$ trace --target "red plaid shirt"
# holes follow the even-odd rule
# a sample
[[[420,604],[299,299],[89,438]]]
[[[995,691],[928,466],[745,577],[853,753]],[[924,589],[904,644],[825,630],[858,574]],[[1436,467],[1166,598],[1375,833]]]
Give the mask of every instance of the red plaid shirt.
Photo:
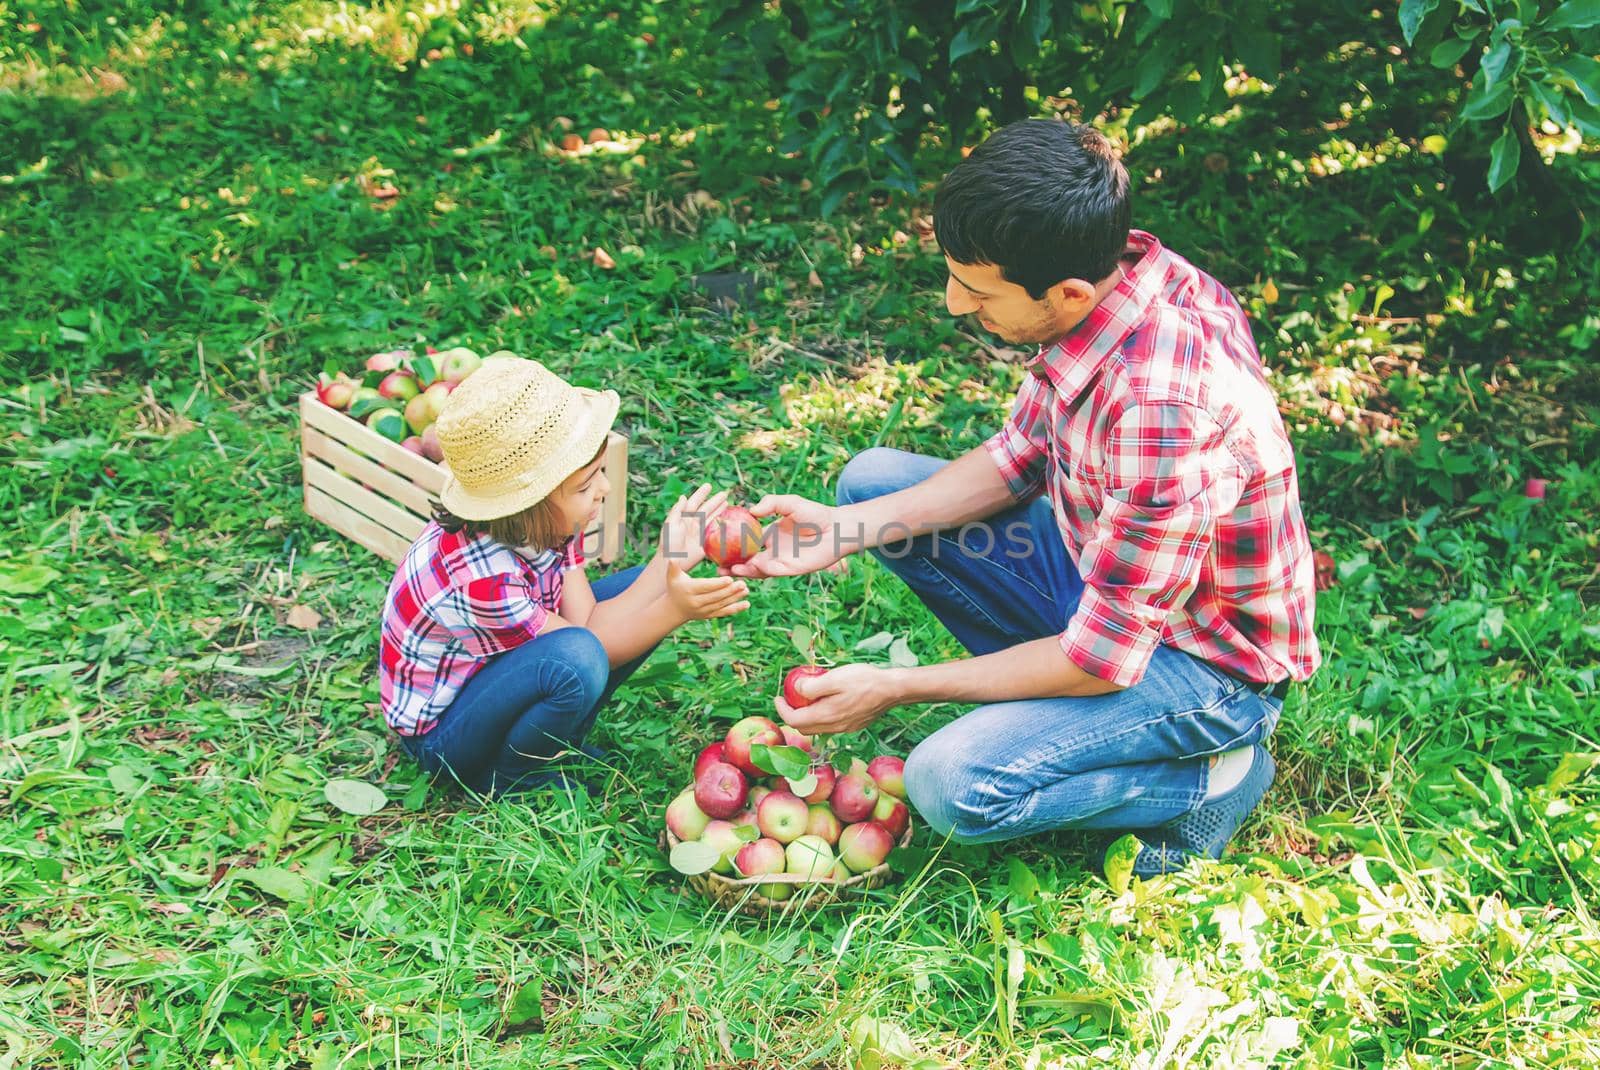
[[[387,595],[380,645],[381,704],[386,722],[401,735],[423,735],[431,729],[471,676],[491,658],[539,636],[551,614],[559,611],[564,585],[563,570],[582,567],[585,559],[576,538],[561,551],[549,550],[533,555],[511,549],[485,535],[450,534],[432,522],[422,532],[398,568]]]
[[[1087,585],[1079,607],[1059,639],[1069,659],[1094,676],[1128,687],[1141,679],[1157,642],[1167,643],[1236,675],[1264,683],[1308,677],[1321,661],[1313,629],[1314,591],[1311,549],[1300,506],[1293,452],[1245,316],[1226,288],[1144,232],[1133,231],[1123,260],[1124,278],[1081,324],[1035,359],[1005,427],[985,444],[1015,496],[1025,499],[1047,489],[1065,543]]]

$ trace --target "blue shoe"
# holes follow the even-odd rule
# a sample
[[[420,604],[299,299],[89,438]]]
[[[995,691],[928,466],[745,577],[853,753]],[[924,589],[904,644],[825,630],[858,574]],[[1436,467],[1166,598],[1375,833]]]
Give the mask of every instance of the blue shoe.
[[[1275,762],[1264,746],[1258,744],[1253,747],[1253,764],[1239,784],[1223,796],[1207,801],[1195,810],[1157,828],[1132,832],[1140,844],[1131,869],[1134,876],[1148,878],[1181,870],[1194,858],[1219,858],[1229,841],[1264,797],[1275,778]]]

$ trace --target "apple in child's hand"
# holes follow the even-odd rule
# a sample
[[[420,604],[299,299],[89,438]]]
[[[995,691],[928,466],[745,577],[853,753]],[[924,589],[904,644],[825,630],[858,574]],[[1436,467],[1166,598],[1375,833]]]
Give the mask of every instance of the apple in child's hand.
[[[382,379],[377,387],[379,394],[390,399],[405,402],[417,396],[421,388],[415,376],[408,371],[398,370],[391,372]]]
[[[801,836],[788,844],[785,852],[787,872],[818,880],[830,877],[835,860],[831,844],[820,837],[808,834]]]
[[[817,787],[805,797],[808,803],[828,803],[837,780],[837,774],[831,765],[824,763],[816,764],[810,771],[817,779]]]
[[[727,874],[732,872],[732,859],[742,847],[744,842],[739,838],[735,825],[729,821],[718,819],[708,821],[700,840],[718,851],[720,856],[718,861],[713,867],[713,872]]]
[[[867,772],[880,790],[901,799],[905,799],[904,776],[904,759],[886,755],[874,758],[867,766]]]
[[[791,708],[798,709],[810,705],[812,700],[801,693],[797,685],[798,681],[805,678],[819,676],[829,672],[827,668],[815,665],[795,666],[786,673],[783,683],[783,696],[785,701]]]
[[[761,549],[762,529],[758,520],[746,508],[735,506],[728,506],[720,511],[707,522],[702,544],[706,556],[724,568],[747,561]]]
[[[440,373],[439,378],[454,385],[459,383],[478,369],[482,363],[482,358],[468,347],[455,347],[438,354],[435,361]]]
[[[875,821],[868,821],[849,825],[842,831],[838,845],[838,856],[854,873],[862,873],[882,863],[893,846],[892,838],[886,829]]]
[[[748,785],[744,775],[739,769],[725,762],[715,762],[708,765],[695,780],[694,793],[695,802],[709,817],[728,819],[745,807],[748,794]]]
[[[726,761],[724,743],[719,741],[711,744],[702,749],[696,758],[693,769],[693,776],[697,779],[705,767],[713,762]]]
[[[904,802],[886,792],[880,792],[872,813],[872,820],[882,825],[889,833],[892,839],[897,842],[905,832],[909,824],[909,810]]]
[[[665,819],[667,827],[675,837],[682,841],[692,841],[700,839],[711,820],[696,804],[694,788],[686,788],[667,806]]]
[[[836,815],[847,824],[868,820],[878,800],[879,792],[873,780],[863,772],[857,773],[852,772],[838,779],[830,796],[830,804]]]
[[[806,835],[820,836],[830,844],[837,843],[842,829],[842,824],[826,803],[813,803],[808,806],[808,815],[805,831]]]
[[[764,716],[752,716],[740,720],[731,727],[725,739],[725,760],[754,777],[766,776],[766,771],[760,769],[751,763],[750,752],[754,744],[765,744],[769,746],[778,746],[783,744],[783,735],[774,722]]]
[[[806,833],[809,811],[804,801],[787,791],[774,791],[765,796],[757,808],[758,826],[763,835],[786,845]]]

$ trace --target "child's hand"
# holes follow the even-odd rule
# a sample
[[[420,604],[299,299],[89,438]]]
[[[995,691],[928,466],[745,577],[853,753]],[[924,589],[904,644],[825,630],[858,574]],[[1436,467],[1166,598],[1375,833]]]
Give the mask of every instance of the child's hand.
[[[667,596],[676,610],[686,620],[699,620],[731,616],[749,608],[747,584],[737,578],[724,576],[697,578],[689,575],[674,561],[669,560],[666,585]]]
[[[706,527],[710,519],[726,505],[727,490],[711,495],[710,484],[702,484],[688,497],[681,496],[669,512],[661,528],[660,551],[667,561],[685,570],[691,569],[705,558],[703,544]]]

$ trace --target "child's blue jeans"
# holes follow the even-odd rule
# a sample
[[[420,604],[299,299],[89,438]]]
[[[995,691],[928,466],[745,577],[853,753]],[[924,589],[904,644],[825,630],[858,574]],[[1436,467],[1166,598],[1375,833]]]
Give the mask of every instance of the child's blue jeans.
[[[641,665],[650,652],[612,670],[600,640],[586,628],[572,627],[553,630],[495,657],[473,675],[429,733],[399,739],[427,773],[445,773],[474,791],[492,795],[547,780],[553,762],[577,750],[615,688]],[[623,592],[643,569],[640,565],[591,581],[597,603]]]
[[[930,735],[909,754],[904,777],[911,801],[931,828],[965,843],[999,841],[1055,829],[1148,829],[1198,808],[1207,793],[1210,755],[1261,741],[1275,728],[1283,702],[1174,648],[1159,644],[1139,684],[1099,697],[1030,699],[982,705]],[[976,656],[1062,632],[1082,596],[1083,582],[1067,551],[1047,497],[1005,509],[981,524],[884,544],[872,553],[908,585],[961,643]],[[947,462],[887,448],[873,448],[851,459],[838,478],[840,505],[891,494],[926,479]]]

